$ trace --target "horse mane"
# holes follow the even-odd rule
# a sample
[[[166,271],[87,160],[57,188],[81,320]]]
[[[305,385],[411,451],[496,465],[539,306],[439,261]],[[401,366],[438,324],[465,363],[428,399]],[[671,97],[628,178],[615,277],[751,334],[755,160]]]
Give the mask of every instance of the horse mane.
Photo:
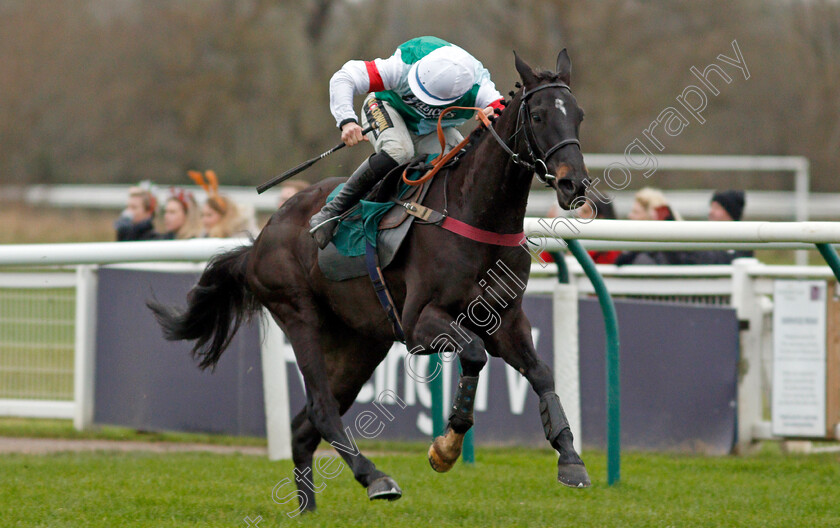
[[[555,72],[547,70],[534,71],[538,84],[558,82],[560,81],[559,74]],[[503,105],[506,109],[512,103],[514,98],[522,91],[522,84],[516,81],[515,85],[516,91],[512,90],[508,93],[509,99],[503,99]],[[484,127],[478,126],[470,134],[471,138],[477,139],[484,131]],[[500,113],[495,116],[500,117]]]
[[[479,140],[485,135],[486,129],[484,126],[476,126],[469,135],[469,141],[464,150],[464,154],[470,151],[477,145]],[[516,97],[522,94],[523,87],[520,82],[515,82],[516,91],[512,90],[508,93],[509,99],[503,98],[503,104],[504,108],[501,112],[496,114],[492,121],[501,116],[513,102]],[[547,70],[534,71],[538,84],[547,83],[560,82],[559,75],[555,72]]]

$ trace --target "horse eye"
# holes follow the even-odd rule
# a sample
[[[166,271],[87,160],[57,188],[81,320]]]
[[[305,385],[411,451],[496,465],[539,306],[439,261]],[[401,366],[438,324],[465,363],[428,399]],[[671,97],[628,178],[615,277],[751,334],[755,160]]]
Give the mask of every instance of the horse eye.
[[[534,113],[532,113],[531,116],[532,121],[536,122],[540,122],[541,120],[540,116],[538,114]]]

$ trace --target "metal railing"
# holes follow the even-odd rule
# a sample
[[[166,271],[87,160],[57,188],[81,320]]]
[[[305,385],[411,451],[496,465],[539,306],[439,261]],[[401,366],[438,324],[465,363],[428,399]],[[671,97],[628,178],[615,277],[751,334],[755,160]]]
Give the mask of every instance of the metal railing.
[[[0,408],[3,414],[70,417],[74,398],[75,327],[76,307],[75,277],[73,273],[48,272],[44,273],[12,273],[0,274]]]

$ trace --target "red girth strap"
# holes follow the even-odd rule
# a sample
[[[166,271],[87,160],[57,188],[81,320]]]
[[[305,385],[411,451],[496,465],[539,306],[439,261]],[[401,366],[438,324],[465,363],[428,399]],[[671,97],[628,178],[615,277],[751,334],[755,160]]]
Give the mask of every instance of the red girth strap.
[[[512,247],[519,246],[525,238],[524,232],[505,234],[497,233],[478,228],[424,206],[412,201],[408,202],[400,202],[395,203],[406,209],[407,213],[424,221],[428,224],[439,226],[460,236],[479,242],[494,245]]]
[[[509,234],[501,234],[481,229],[470,225],[451,217],[447,216],[440,225],[442,228],[472,240],[488,244],[512,247],[519,246],[525,238],[524,232]]]

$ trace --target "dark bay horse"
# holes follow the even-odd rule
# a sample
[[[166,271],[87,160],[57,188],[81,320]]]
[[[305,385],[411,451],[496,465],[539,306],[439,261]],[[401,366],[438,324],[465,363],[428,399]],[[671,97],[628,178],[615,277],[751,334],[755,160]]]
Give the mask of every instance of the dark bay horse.
[[[243,320],[262,306],[267,307],[290,341],[305,382],[307,405],[292,419],[292,445],[296,476],[311,474],[314,451],[323,438],[333,445],[372,499],[396,499],[402,495],[398,484],[355,449],[340,419],[393,344],[395,335],[367,277],[338,282],[327,280],[317,264],[317,248],[309,233],[308,219],[323,206],[326,196],[341,181],[333,178],[298,193],[273,215],[252,246],[238,248],[213,258],[188,297],[188,307],[184,312],[149,302],[168,340],[195,340],[193,354],[203,369],[215,365]],[[558,481],[570,487],[585,487],[591,484],[583,462],[572,446],[573,437],[556,392],[552,372],[537,356],[531,335],[531,326],[522,309],[522,287],[527,283],[531,262],[530,254],[521,247],[482,243],[418,221],[384,274],[400,314],[409,350],[413,354],[457,352],[462,371],[445,435],[434,440],[429,452],[430,464],[438,471],[447,471],[459,457],[464,434],[473,425],[473,405],[479,374],[487,359],[485,352],[502,359],[525,376],[540,399],[540,412],[547,440],[558,452]],[[577,137],[583,114],[569,88],[571,63],[565,49],[558,56],[555,72],[535,71],[516,55],[516,67],[523,83],[494,124],[495,137],[485,129],[455,167],[435,177],[423,204],[472,226],[499,234],[521,233],[532,178],[535,173],[556,191],[559,205],[565,209],[582,201],[588,177]],[[313,488],[297,479],[300,505],[308,510],[316,507]],[[508,289],[499,281],[495,289],[487,287],[488,271],[504,266]],[[500,318],[490,327],[476,310],[479,297],[486,302],[484,315],[494,311]]]

